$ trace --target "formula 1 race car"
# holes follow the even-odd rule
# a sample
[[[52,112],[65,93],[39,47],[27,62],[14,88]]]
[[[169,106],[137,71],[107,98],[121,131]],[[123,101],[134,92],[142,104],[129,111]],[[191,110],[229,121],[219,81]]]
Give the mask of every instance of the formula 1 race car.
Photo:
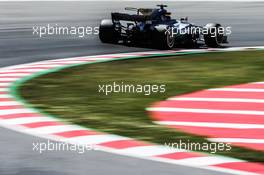
[[[204,26],[197,26],[188,22],[188,18],[182,18],[179,20],[171,19],[171,13],[167,11],[164,7],[168,7],[165,5],[156,5],[160,8],[149,9],[145,8],[125,8],[125,10],[136,11],[136,14],[120,13],[115,12],[111,14],[111,19],[106,19],[102,20],[99,29],[99,36],[100,40],[104,43],[112,43],[116,44],[120,42],[128,44],[133,44],[146,43],[150,44],[155,47],[161,49],[171,49],[177,45],[192,46],[205,45],[209,47],[219,47],[223,43],[227,43],[227,33],[231,33],[230,28],[224,29],[220,24],[216,23],[210,23]]]

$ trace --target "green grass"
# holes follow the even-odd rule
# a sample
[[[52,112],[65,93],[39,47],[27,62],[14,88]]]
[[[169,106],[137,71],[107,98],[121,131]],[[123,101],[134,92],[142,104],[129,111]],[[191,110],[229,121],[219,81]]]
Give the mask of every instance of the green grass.
[[[255,81],[264,81],[264,51],[248,51],[246,52],[212,53],[181,56],[141,59],[126,60],[85,65],[70,68],[57,72],[45,75],[26,82],[23,86],[19,88],[19,94],[35,107],[56,117],[62,118],[70,122],[98,130],[134,138],[146,141],[162,144],[166,142],[174,142],[179,139],[194,142],[208,142],[204,138],[184,133],[158,125],[152,123],[145,109],[153,103],[175,95],[187,93],[199,90]],[[116,93],[106,96],[98,92],[98,84],[112,84],[114,81],[129,84],[166,84],[166,93],[160,93],[147,96],[142,94],[124,93]],[[259,152],[242,148],[233,147],[231,151],[222,152],[218,152],[218,154],[234,157],[251,161],[255,161],[264,162],[264,152]]]

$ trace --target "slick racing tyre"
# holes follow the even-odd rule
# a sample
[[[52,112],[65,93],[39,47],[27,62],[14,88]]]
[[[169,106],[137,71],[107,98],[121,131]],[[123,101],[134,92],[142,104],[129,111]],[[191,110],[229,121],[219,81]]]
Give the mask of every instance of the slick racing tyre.
[[[221,26],[220,24],[214,23],[211,23],[207,24],[204,28],[204,30],[207,30],[206,34],[204,34],[204,38],[205,44],[209,47],[214,47],[212,48],[220,47],[222,42],[223,42],[223,38],[224,40],[223,34],[221,34],[219,33],[219,29]]]
[[[99,37],[101,41],[101,42],[106,43],[114,43],[112,44],[118,43],[119,37],[119,35],[117,31],[116,31],[113,23],[112,20],[108,19],[103,19],[105,20],[102,20],[100,25],[99,28]]]
[[[172,49],[174,47],[175,43],[175,39],[172,32],[170,28],[168,30],[166,29],[162,30],[158,29],[153,33],[153,45],[155,48],[162,49]]]

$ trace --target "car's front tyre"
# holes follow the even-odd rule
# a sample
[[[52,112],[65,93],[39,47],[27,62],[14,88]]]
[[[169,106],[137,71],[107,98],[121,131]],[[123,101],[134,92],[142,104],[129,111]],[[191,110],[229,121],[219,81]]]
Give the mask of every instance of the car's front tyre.
[[[221,26],[220,24],[214,23],[211,23],[207,24],[204,28],[204,30],[207,30],[207,32],[208,33],[204,34],[204,38],[205,44],[209,47],[214,47],[212,48],[220,47],[222,42],[223,42],[223,34],[219,33],[219,29]]]

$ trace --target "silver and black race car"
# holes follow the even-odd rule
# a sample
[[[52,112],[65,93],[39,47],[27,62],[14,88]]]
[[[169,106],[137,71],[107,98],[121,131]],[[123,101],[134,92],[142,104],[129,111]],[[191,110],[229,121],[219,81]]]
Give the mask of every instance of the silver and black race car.
[[[115,12],[111,14],[111,19],[106,19],[102,20],[99,29],[99,36],[100,40],[104,43],[112,43],[116,44],[122,42],[127,44],[134,45],[142,43],[148,44],[154,47],[162,49],[171,49],[178,46],[192,46],[205,45],[209,47],[219,47],[223,43],[227,43],[227,33],[231,33],[230,28],[223,28],[220,24],[216,23],[210,23],[204,26],[199,26],[192,24],[188,22],[188,18],[182,18],[178,20],[174,19],[171,19],[171,13],[165,9],[166,5],[156,5],[160,8],[149,9],[145,8],[125,8],[125,10],[136,11],[136,14],[120,13]]]

